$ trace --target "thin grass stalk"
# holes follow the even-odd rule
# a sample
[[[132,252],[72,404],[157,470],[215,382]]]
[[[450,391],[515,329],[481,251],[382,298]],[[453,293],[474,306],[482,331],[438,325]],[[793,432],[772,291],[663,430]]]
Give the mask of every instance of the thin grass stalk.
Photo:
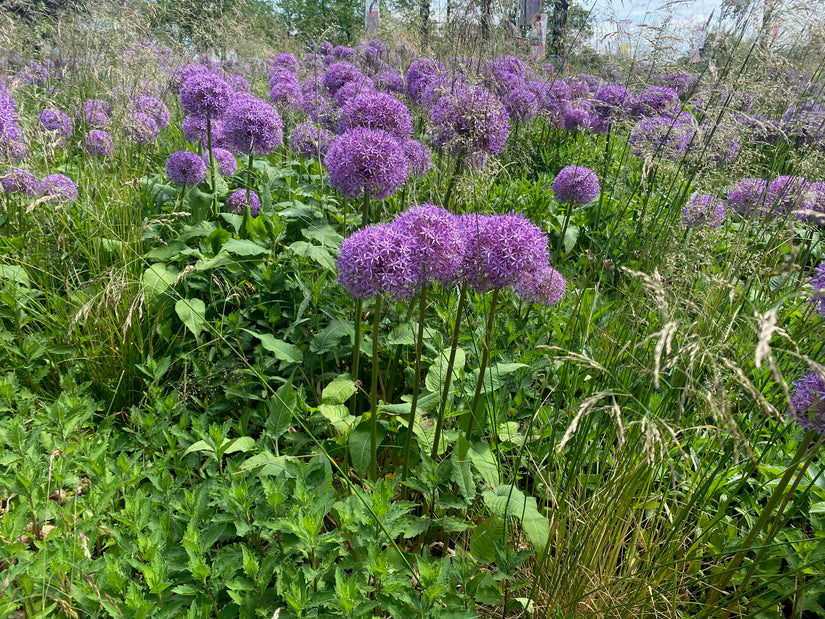
[[[479,376],[470,409],[470,414],[465,435],[466,439],[470,441],[474,425],[475,417],[480,397],[487,365],[489,358],[490,343],[496,307],[499,293],[499,289],[494,289],[491,299],[490,309],[483,341],[482,345],[483,347],[481,363],[479,367]]]
[[[407,422],[407,434],[402,459],[402,469],[401,482],[406,480],[409,470],[409,461],[414,431],[413,432],[420,388],[421,370],[421,357],[423,344],[424,326],[427,298],[427,288],[425,284],[421,292],[419,303],[418,330],[416,341],[416,355],[414,365],[415,373],[410,411]],[[402,491],[406,495],[406,489]]]
[[[443,209],[449,210],[449,207],[456,183],[463,171],[463,170],[466,153],[461,151],[456,160],[456,164],[452,174],[449,179],[445,194]]]
[[[370,400],[371,406],[370,428],[371,434],[371,448],[370,479],[373,481],[377,480],[378,474],[377,456],[378,446],[377,400],[378,384],[378,336],[379,332],[382,301],[382,297],[380,295],[376,297],[374,312],[374,316],[372,338],[372,367]]]
[[[356,416],[358,395],[359,366],[360,358],[361,330],[361,320],[363,301],[359,298],[355,300],[354,317],[354,337],[353,348],[352,371],[352,379],[356,386],[356,391],[352,398],[351,409],[352,416]]]
[[[434,461],[437,457],[440,438],[443,428],[447,402],[449,395],[460,331],[460,327],[466,299],[466,293],[467,285],[461,285],[459,298],[455,316],[455,323],[451,341],[450,353],[447,365],[445,379],[434,436],[431,456]]]

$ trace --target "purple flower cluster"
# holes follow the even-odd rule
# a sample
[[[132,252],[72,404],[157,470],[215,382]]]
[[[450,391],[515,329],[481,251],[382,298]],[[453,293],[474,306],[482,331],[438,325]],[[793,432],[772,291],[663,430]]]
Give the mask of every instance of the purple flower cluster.
[[[114,151],[114,144],[112,136],[106,131],[98,129],[94,129],[85,133],[84,138],[84,147],[87,153],[94,156],[103,157],[112,155]]]
[[[185,113],[194,116],[204,118],[220,118],[226,110],[232,98],[233,92],[232,88],[227,81],[203,68],[194,71],[183,78],[180,93],[181,104]]]
[[[825,380],[813,371],[809,371],[793,383],[792,390],[793,394],[791,400],[794,418],[802,428],[813,431],[825,437]]]
[[[168,126],[170,121],[170,113],[165,103],[160,99],[156,97],[147,95],[143,95],[134,100],[131,105],[131,110],[135,113],[142,113],[148,115],[155,123],[158,130],[162,130]]]
[[[520,122],[528,122],[538,115],[540,102],[539,95],[535,90],[528,87],[519,85],[511,89],[505,96],[503,100],[504,105],[511,119]]]
[[[44,109],[38,117],[39,123],[44,130],[54,132],[64,138],[68,138],[72,136],[73,130],[72,120],[66,113],[56,109]]]
[[[253,191],[244,189],[237,189],[228,196],[226,204],[228,210],[233,213],[241,215],[244,214],[247,204],[247,200],[250,210],[250,216],[255,217],[260,213],[261,202],[257,193]]]
[[[343,194],[350,197],[358,197],[365,193],[379,200],[386,198],[406,182],[408,175],[408,163],[404,151],[392,135],[380,129],[371,129],[359,127],[350,130],[337,137],[332,143],[324,159],[331,185]]]
[[[7,159],[18,161],[24,159],[28,154],[28,148],[25,142],[19,118],[16,112],[16,103],[4,85],[0,82],[0,160]]]
[[[825,262],[821,262],[812,275],[805,280],[814,288],[811,299],[814,306],[814,312],[821,316],[825,316]]]
[[[138,144],[148,144],[154,141],[158,137],[160,129],[157,122],[153,116],[148,113],[143,111],[134,110],[127,113],[123,122],[123,132],[126,137]]]
[[[616,83],[609,83],[601,86],[595,93],[593,97],[593,110],[597,117],[603,122],[607,123],[614,122],[620,119],[623,115],[627,113],[628,107],[632,106],[633,99],[631,94],[623,85]]]
[[[419,105],[422,103],[422,99],[427,89],[431,83],[447,74],[446,68],[442,62],[428,57],[420,57],[411,63],[406,73],[407,93],[414,104]]]
[[[509,131],[509,116],[497,98],[484,88],[474,87],[466,89],[460,89],[439,99],[430,112],[433,144],[448,154],[470,156],[476,153],[497,154],[503,150]]]
[[[401,146],[407,158],[409,171],[409,175],[419,178],[423,177],[430,171],[432,164],[431,155],[426,146],[419,141],[411,138],[400,141]]]
[[[342,61],[333,63],[329,65],[324,73],[321,77],[321,81],[328,91],[334,96],[338,90],[347,82],[354,81],[363,76],[359,68],[353,64],[349,62]]]
[[[306,158],[312,158],[317,157],[321,159],[325,157],[330,145],[335,138],[332,133],[312,123],[301,123],[294,128],[290,136],[290,147],[292,151]]]
[[[643,117],[631,130],[630,141],[631,149],[636,156],[641,158],[650,157],[662,157],[676,161],[683,157],[685,153],[692,144],[697,130],[693,117],[688,113],[682,113],[674,117],[662,116]]]
[[[274,105],[286,108],[299,109],[302,103],[303,98],[297,74],[285,68],[276,68],[269,71],[270,102]]]
[[[107,101],[99,99],[90,99],[85,101],[82,113],[82,117],[88,127],[93,128],[101,129],[107,126],[111,118],[111,104]]]
[[[224,135],[231,149],[245,154],[266,155],[273,151],[283,140],[283,122],[277,111],[265,101],[247,94],[236,97],[226,109],[224,117]]]
[[[238,164],[232,152],[222,148],[213,148],[213,157],[218,166],[219,174],[224,177],[230,176],[237,170]],[[208,167],[210,163],[209,160],[209,154],[207,151],[203,156],[204,161]]]
[[[76,183],[70,178],[62,174],[52,174],[45,177],[40,181],[39,194],[43,197],[45,202],[50,204],[59,203],[67,203],[74,202],[78,196],[78,188]]]
[[[729,209],[742,215],[760,215],[764,214],[765,204],[765,197],[767,190],[767,181],[761,179],[751,178],[746,178],[737,182],[734,187],[729,190],[727,200]]]
[[[567,166],[561,170],[554,180],[552,186],[556,200],[561,203],[579,206],[591,203],[598,195],[600,191],[599,179],[595,172],[585,166]]]
[[[554,305],[560,301],[567,289],[567,283],[563,275],[548,264],[542,264],[532,270],[523,272],[515,283],[514,288],[515,293],[525,301],[532,303],[538,303],[550,306]]]
[[[634,116],[653,116],[662,115],[669,116],[674,114],[680,109],[680,101],[677,92],[672,88],[665,86],[649,86],[641,91],[636,97],[632,107],[632,112]]]
[[[0,174],[0,187],[2,187],[3,192],[9,194],[20,193],[28,197],[35,197],[39,195],[40,189],[40,182],[34,174],[27,170],[15,168],[6,171]]]
[[[178,151],[171,154],[168,158],[165,166],[166,174],[170,181],[183,185],[191,186],[195,186],[203,183],[206,177],[206,164],[202,157],[190,151]]]
[[[765,198],[766,209],[771,215],[779,216],[787,214],[797,210],[810,211],[816,207],[815,200],[815,195],[809,192],[811,182],[801,177],[784,175],[774,178],[768,185]]]
[[[410,137],[412,133],[412,118],[409,111],[404,103],[391,94],[378,92],[369,92],[356,96],[343,105],[339,122],[339,133],[355,127],[364,127],[374,129],[381,129],[393,135],[398,139],[405,139]]]
[[[683,224],[688,227],[698,227],[706,224],[711,228],[719,227],[724,220],[725,212],[723,202],[715,198],[711,195],[705,194],[698,194],[691,199],[685,206],[683,210],[682,217]]]

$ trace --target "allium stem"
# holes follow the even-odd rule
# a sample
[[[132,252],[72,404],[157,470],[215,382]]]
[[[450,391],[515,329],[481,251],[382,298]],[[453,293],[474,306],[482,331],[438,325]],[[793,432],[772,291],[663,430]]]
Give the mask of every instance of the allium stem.
[[[362,299],[357,298],[355,302],[354,321],[354,326],[355,330],[353,346],[352,375],[353,381],[356,385],[356,392],[352,399],[352,415],[356,417],[358,393],[357,387],[359,376],[360,348],[361,338],[361,325]]]
[[[423,343],[424,323],[427,300],[427,288],[426,286],[421,290],[419,305],[418,330],[416,342],[416,352],[414,370],[415,374],[413,388],[410,413],[408,417],[407,430],[407,435],[404,448],[402,460],[402,470],[401,481],[406,480],[409,469],[409,461],[414,431],[413,432],[420,388],[421,368],[421,356]]]
[[[491,337],[496,307],[499,293],[499,289],[494,289],[491,299],[491,303],[484,338],[482,345],[483,347],[481,363],[479,367],[479,375],[474,395],[470,409],[470,415],[465,436],[468,441],[470,441],[474,424],[477,409],[483,384],[485,371],[489,358],[490,341]]]
[[[566,233],[571,218],[574,205],[572,204],[565,204],[566,210],[560,234],[559,240],[553,255],[553,263],[556,260],[563,246]]]
[[[377,481],[378,473],[377,457],[378,445],[377,401],[378,389],[378,335],[379,333],[382,298],[379,294],[375,299],[373,330],[372,333],[372,364],[371,387],[370,397],[371,407],[370,427],[371,433],[371,451],[370,480]]]
[[[212,194],[212,203],[213,213],[216,217],[218,212],[215,173],[214,169],[215,161],[213,151],[212,138],[211,115],[207,114],[206,118],[207,140],[207,145],[209,156],[209,171]]]
[[[456,183],[463,170],[463,165],[465,158],[465,153],[462,152],[457,158],[455,167],[452,174],[449,179],[444,201],[443,208],[449,210],[450,203]]]
[[[461,323],[466,297],[467,285],[461,285],[460,294],[456,311],[454,328],[451,340],[451,348],[446,370],[445,381],[434,435],[433,446],[431,454],[432,459],[435,460],[438,454],[438,448],[446,411],[447,401],[449,396],[454,365],[458,343]]]
[[[370,196],[369,192],[365,191],[363,198],[362,224],[362,226],[369,225],[370,209]]]

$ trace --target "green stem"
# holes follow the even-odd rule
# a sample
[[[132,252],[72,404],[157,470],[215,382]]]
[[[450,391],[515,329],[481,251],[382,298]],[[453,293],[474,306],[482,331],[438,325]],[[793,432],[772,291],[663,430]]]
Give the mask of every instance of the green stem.
[[[573,208],[573,204],[565,204],[566,209],[558,243],[557,244],[553,257],[554,263],[563,245],[566,233],[572,214]]]
[[[451,347],[446,372],[445,379],[435,431],[431,456],[434,461],[437,457],[440,438],[443,427],[448,397],[450,392],[451,382],[459,337],[461,321],[466,298],[466,285],[461,285],[460,294],[457,308],[454,328],[451,340]]]
[[[370,480],[377,481],[378,473],[377,457],[378,445],[377,400],[378,390],[378,337],[380,325],[380,321],[382,298],[379,294],[376,298],[374,312],[374,317],[372,337],[372,367],[370,400],[371,404],[371,415],[370,419],[371,439],[371,453]]]
[[[369,225],[370,209],[370,197],[369,193],[365,192],[363,199],[363,204],[362,225],[364,226]]]
[[[353,346],[352,375],[353,382],[356,384],[356,392],[353,397],[351,406],[352,406],[351,414],[356,417],[358,394],[357,386],[359,375],[360,350],[361,336],[361,327],[362,299],[356,299],[355,303],[354,320],[354,326],[355,330]]]
[[[216,181],[214,171],[215,160],[214,158],[212,140],[212,131],[211,118],[208,114],[206,119],[207,127],[207,145],[209,156],[209,162],[210,180],[212,195],[212,207],[213,213],[216,217],[218,210],[217,204]]]
[[[456,164],[453,172],[449,180],[445,195],[443,208],[448,211],[455,185],[463,170],[463,166],[466,154],[462,153],[457,156]]]
[[[406,480],[409,469],[409,461],[414,430],[414,426],[420,387],[421,369],[421,356],[423,341],[424,323],[427,299],[427,289],[425,285],[421,292],[419,304],[418,330],[416,343],[415,374],[410,412],[408,418],[407,429],[407,433],[402,460],[402,470],[401,481]]]
[[[475,391],[470,410],[470,415],[465,436],[468,441],[470,441],[474,424],[477,409],[484,380],[484,376],[489,358],[490,341],[491,337],[495,312],[499,293],[499,288],[493,291],[488,319],[484,336],[482,358],[479,370],[479,375]]]

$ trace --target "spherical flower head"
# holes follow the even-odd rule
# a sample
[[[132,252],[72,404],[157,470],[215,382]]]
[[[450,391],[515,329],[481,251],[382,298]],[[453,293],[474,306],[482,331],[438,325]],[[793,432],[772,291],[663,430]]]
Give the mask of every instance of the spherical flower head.
[[[210,72],[204,71],[198,71],[188,76],[182,84],[180,91],[181,105],[186,114],[202,117],[220,118],[224,113],[233,97],[233,89],[226,80]]]
[[[78,194],[78,188],[75,182],[70,178],[62,174],[53,174],[45,177],[40,181],[39,190],[40,195],[44,197],[44,201],[49,204],[74,202],[77,198]]]
[[[484,88],[471,88],[466,90],[462,89],[443,97],[432,107],[431,114],[433,145],[452,155],[470,155],[476,152],[487,154],[497,154],[502,151],[509,133],[509,116],[497,98]]]
[[[461,269],[462,279],[480,291],[503,288],[516,283],[523,273],[532,271],[540,266],[549,262],[548,239],[544,232],[527,219],[515,214],[487,216],[472,214],[459,217],[465,240],[465,255]]]
[[[364,299],[379,294],[388,294],[395,298],[408,299],[413,295],[419,284],[418,272],[410,237],[400,232],[393,226],[387,223],[363,227],[343,241],[340,247],[337,262],[339,283],[355,298]]]
[[[825,262],[822,262],[815,270],[813,274],[805,280],[812,286],[813,290],[811,301],[814,306],[813,312],[821,316],[825,316]]]
[[[312,123],[307,122],[296,125],[290,136],[290,147],[293,152],[307,158],[318,158],[323,159],[328,151],[330,145],[335,138],[334,134]]]
[[[698,160],[703,157],[712,163],[719,164],[730,163],[735,160],[739,150],[740,144],[734,127],[727,123],[720,123],[714,126],[709,123],[705,123],[700,126],[699,136],[702,136],[691,147],[689,153],[693,159]]]
[[[581,205],[590,204],[598,195],[600,191],[600,185],[598,177],[594,171],[584,166],[567,166],[560,171],[552,183],[552,187],[556,200],[562,204]]]
[[[84,103],[83,116],[87,126],[94,128],[102,128],[109,124],[110,116],[111,104],[107,101],[99,99],[89,99]]]
[[[809,193],[810,181],[800,177],[785,175],[774,178],[769,184],[765,196],[765,209],[775,216],[780,216],[796,210],[813,210],[814,206],[813,196]]]
[[[255,217],[260,213],[261,202],[257,193],[253,191],[244,189],[237,189],[230,194],[227,199],[226,206],[228,211],[236,214],[243,215],[245,211],[248,202],[251,216]]]
[[[329,41],[323,41],[318,46],[318,52],[324,56],[328,55],[332,55],[334,47]]]
[[[184,136],[188,141],[200,143],[204,149],[208,147],[207,122],[205,118],[196,116],[189,115],[184,118],[182,125],[182,129]],[[226,148],[227,144],[224,132],[224,125],[222,121],[217,119],[211,119],[211,126],[212,142],[213,148],[217,147]]]
[[[40,183],[34,174],[30,171],[18,168],[14,168],[0,173],[0,186],[4,192],[8,194],[21,193],[28,197],[36,197],[39,193]]]
[[[623,85],[616,83],[602,85],[595,93],[593,99],[593,105],[594,111],[600,119],[610,121],[616,120],[625,114],[627,104],[631,97],[630,93]]]
[[[805,375],[793,383],[791,401],[793,412],[793,417],[802,428],[813,431],[825,437],[825,381],[818,375],[812,371],[808,371]]]
[[[680,106],[680,101],[677,92],[672,88],[665,86],[649,86],[642,91],[635,99],[632,110],[634,116],[644,116],[667,115],[673,114]]]
[[[266,155],[273,151],[283,140],[283,122],[277,111],[264,100],[245,94],[235,98],[225,111],[224,122],[224,135],[231,149],[247,154]]]
[[[403,76],[395,70],[390,69],[382,71],[375,75],[373,79],[376,89],[387,92],[396,93],[403,93],[405,90],[405,81]]]
[[[815,144],[822,141],[825,136],[825,109],[812,101],[808,101],[798,106],[791,106],[786,112],[780,122],[780,126],[783,132],[790,137],[798,144]]]
[[[189,151],[178,151],[173,153],[168,157],[165,167],[167,176],[170,181],[183,185],[191,186],[195,186],[203,183],[206,177],[206,164],[201,156]]]
[[[415,206],[400,214],[393,220],[392,225],[400,234],[407,237],[412,243],[413,258],[419,278],[419,286],[425,285],[432,281],[437,281],[443,284],[452,284],[456,279],[463,262],[465,248],[463,231],[457,217],[442,208],[429,203]]]
[[[353,59],[356,55],[356,50],[350,47],[340,45],[333,48],[332,54],[336,59],[341,60]]]
[[[277,69],[276,71],[272,71],[269,76],[270,94],[270,102],[274,105],[298,109],[302,103],[303,97],[297,75],[286,69]]]
[[[337,137],[330,146],[324,161],[327,168],[331,185],[347,197],[358,197],[365,193],[379,200],[386,198],[406,182],[408,175],[407,159],[401,147],[392,135],[382,130],[363,128],[354,128]]]
[[[270,75],[273,70],[281,68],[281,69],[285,69],[297,75],[297,74],[300,69],[299,61],[291,54],[287,53],[283,53],[274,57],[270,66]]]
[[[698,227],[706,224],[711,228],[719,227],[724,220],[725,212],[723,203],[712,195],[704,194],[698,194],[691,199],[685,206],[683,210],[682,217],[683,224],[687,227]]]
[[[735,186],[729,191],[727,201],[729,209],[742,215],[761,215],[765,213],[765,197],[767,190],[767,181],[760,179],[750,178],[746,178],[737,182]]]
[[[339,132],[343,132],[350,128],[361,127],[384,130],[393,135],[398,139],[405,139],[410,137],[412,133],[412,118],[405,104],[391,94],[376,92],[367,92],[356,96],[342,107],[339,123]]]
[[[691,75],[683,71],[679,71],[675,73],[665,75],[662,79],[663,85],[673,88],[680,96],[689,90],[692,85],[694,84],[695,80]]]
[[[237,161],[232,152],[222,148],[213,148],[213,157],[218,165],[219,174],[224,177],[230,176],[236,171],[238,166]],[[203,157],[208,169],[209,163],[209,153],[205,152]]]
[[[588,99],[590,96],[590,90],[589,83],[585,80],[581,79],[580,76],[567,78],[567,83],[570,89],[570,99],[574,101],[582,99]]]
[[[490,61],[487,66],[485,83],[491,91],[495,92],[498,96],[503,96],[512,89],[524,85],[527,79],[527,67],[524,62],[514,56],[503,55],[496,58]]]
[[[359,95],[374,92],[374,83],[369,77],[361,76],[342,85],[336,92],[333,98],[338,105],[342,107],[350,101]]]
[[[576,107],[569,107],[562,113],[561,122],[561,127],[567,131],[574,132],[585,130],[591,127],[592,121],[591,115],[585,101],[580,101],[576,103]]]
[[[170,113],[165,103],[160,99],[153,96],[145,95],[138,98],[133,102],[132,107],[134,111],[146,114],[152,118],[155,122],[158,130],[162,130],[168,126],[170,121]]]
[[[231,89],[236,92],[251,93],[251,87],[247,79],[240,75],[232,73],[228,73],[225,78]]]
[[[419,178],[425,176],[430,170],[432,166],[431,154],[428,148],[418,140],[408,138],[399,142],[407,158],[410,175]]]
[[[109,156],[114,152],[114,145],[112,136],[107,131],[95,129],[88,132],[84,135],[84,148],[90,155],[102,157]]]
[[[442,62],[428,57],[420,57],[411,63],[406,73],[407,93],[414,104],[421,105],[421,98],[430,82],[439,77],[447,74],[446,68]]]
[[[520,122],[526,122],[531,120],[537,116],[539,109],[539,96],[534,90],[526,86],[519,85],[510,90],[504,97],[503,101],[506,109],[511,119]]]
[[[154,142],[157,138],[159,134],[159,128],[157,122],[153,116],[143,111],[131,111],[124,117],[123,126],[123,132],[126,137],[138,144],[148,144]]]
[[[683,157],[688,148],[693,142],[697,130],[689,118],[690,114],[680,115],[676,117],[656,116],[642,118],[634,127],[631,132],[630,141],[631,149],[636,156],[641,158],[650,157],[663,157],[675,161]]]
[[[550,306],[557,304],[565,294],[567,287],[567,283],[563,275],[547,264],[537,265],[535,269],[523,272],[514,285],[514,293],[528,303],[537,303]]]
[[[73,130],[72,121],[68,114],[56,109],[44,109],[40,114],[38,119],[41,126],[44,130],[55,132],[61,136],[66,138],[71,137]]]
[[[321,78],[323,84],[333,96],[341,86],[350,81],[354,81],[363,76],[359,68],[350,62],[335,62],[329,65]]]

